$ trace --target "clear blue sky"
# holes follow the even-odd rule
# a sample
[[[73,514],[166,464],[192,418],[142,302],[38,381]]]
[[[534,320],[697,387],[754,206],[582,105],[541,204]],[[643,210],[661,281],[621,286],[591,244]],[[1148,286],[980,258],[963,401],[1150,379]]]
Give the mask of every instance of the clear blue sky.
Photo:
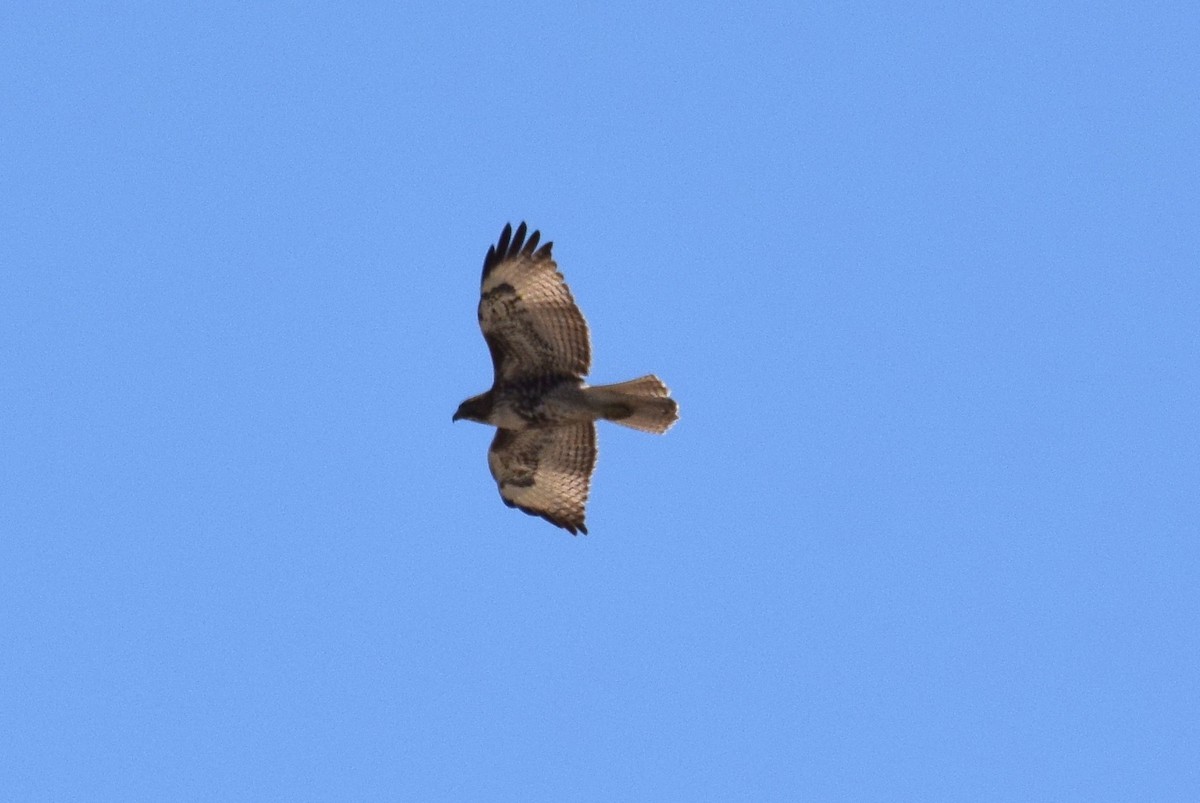
[[[1193,3],[849,4],[439,4],[436,11],[393,4],[14,4],[0,22],[0,791],[19,799],[1190,799],[1200,798],[1200,47],[1200,14]],[[450,419],[459,401],[490,384],[491,366],[474,318],[481,258],[504,224],[522,219],[547,236],[592,328],[596,383],[658,372],[681,402],[681,423],[661,438],[603,425],[586,539],[503,507],[485,464],[490,429]]]

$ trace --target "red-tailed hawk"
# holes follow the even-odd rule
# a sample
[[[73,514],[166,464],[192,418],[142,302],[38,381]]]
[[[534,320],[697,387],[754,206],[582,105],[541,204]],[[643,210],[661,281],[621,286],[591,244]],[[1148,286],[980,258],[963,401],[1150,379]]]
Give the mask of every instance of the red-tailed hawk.
[[[584,520],[591,475],[597,458],[595,420],[604,419],[651,433],[663,433],[678,419],[677,406],[664,383],[652,374],[618,384],[589,387],[583,379],[590,369],[589,329],[552,257],[550,242],[538,247],[540,233],[535,231],[526,239],[525,222],[514,231],[506,224],[497,244],[490,247],[484,260],[478,318],[494,364],[493,388],[463,402],[453,416],[498,427],[487,458],[504,504],[542,518],[574,534],[587,531]]]

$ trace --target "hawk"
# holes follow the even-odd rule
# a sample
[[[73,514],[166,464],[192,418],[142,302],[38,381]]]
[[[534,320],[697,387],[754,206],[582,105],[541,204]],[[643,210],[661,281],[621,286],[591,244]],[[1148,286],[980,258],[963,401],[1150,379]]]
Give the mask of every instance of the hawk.
[[[584,379],[590,368],[589,329],[551,255],[552,242],[538,247],[540,232],[535,230],[526,240],[526,223],[520,223],[515,232],[506,224],[497,243],[489,248],[484,261],[478,319],[493,361],[494,377],[492,388],[463,402],[452,416],[498,427],[488,453],[488,463],[504,504],[543,519],[574,534],[587,532],[584,520],[590,481],[597,457],[595,420],[604,419],[651,433],[663,433],[678,419],[678,408],[664,383],[653,374],[613,385],[588,386]]]

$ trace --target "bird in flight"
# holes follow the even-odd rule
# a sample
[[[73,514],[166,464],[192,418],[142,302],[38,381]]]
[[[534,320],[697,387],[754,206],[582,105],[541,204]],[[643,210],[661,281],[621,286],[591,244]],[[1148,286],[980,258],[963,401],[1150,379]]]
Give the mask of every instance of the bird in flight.
[[[526,239],[527,227],[523,222],[514,230],[506,224],[497,243],[489,248],[484,261],[478,319],[493,361],[494,377],[492,389],[464,401],[452,416],[498,427],[488,453],[488,463],[504,503],[571,532],[586,534],[585,509],[597,454],[595,421],[602,419],[656,434],[664,433],[678,419],[678,407],[665,384],[653,374],[611,385],[590,386],[583,380],[590,368],[589,329],[551,254],[552,242],[538,246],[541,232],[535,231]]]

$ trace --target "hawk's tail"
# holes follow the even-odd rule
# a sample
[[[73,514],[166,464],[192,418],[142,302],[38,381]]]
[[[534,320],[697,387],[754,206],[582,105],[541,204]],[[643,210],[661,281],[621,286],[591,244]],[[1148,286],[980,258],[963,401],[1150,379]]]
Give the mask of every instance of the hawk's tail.
[[[621,383],[586,388],[587,396],[604,419],[643,431],[659,434],[666,432],[678,418],[678,405],[669,395],[669,390],[661,380],[652,374]]]

